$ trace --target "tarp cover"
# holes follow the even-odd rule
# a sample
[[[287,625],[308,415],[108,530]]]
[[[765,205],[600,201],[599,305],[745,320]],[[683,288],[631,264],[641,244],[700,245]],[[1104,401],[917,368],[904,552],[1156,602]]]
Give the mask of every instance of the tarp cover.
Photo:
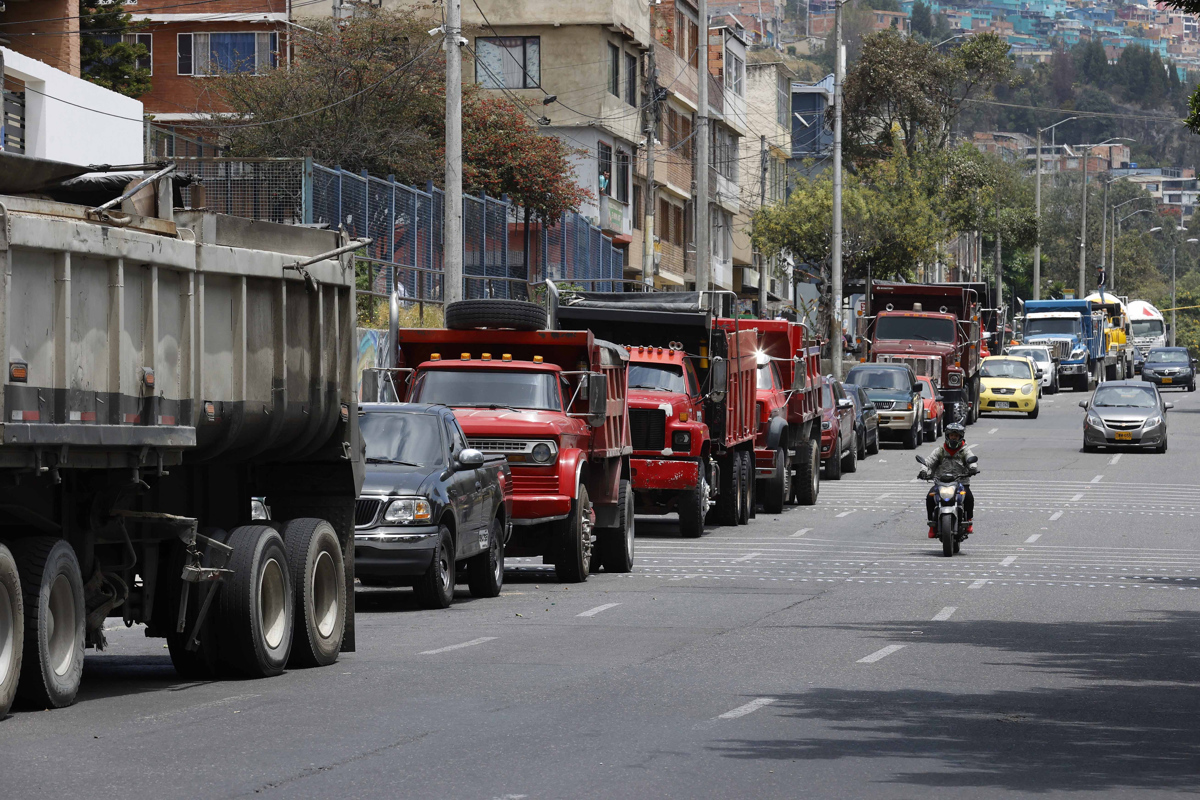
[[[37,158],[15,153],[0,151],[0,194],[18,194],[42,191],[58,184],[63,180],[79,176],[92,171],[90,167]]]
[[[560,307],[622,310],[633,311],[676,312],[695,313],[701,310],[700,299],[701,295],[697,292],[659,292],[653,293],[641,292],[619,293],[585,292],[564,292],[560,301]]]

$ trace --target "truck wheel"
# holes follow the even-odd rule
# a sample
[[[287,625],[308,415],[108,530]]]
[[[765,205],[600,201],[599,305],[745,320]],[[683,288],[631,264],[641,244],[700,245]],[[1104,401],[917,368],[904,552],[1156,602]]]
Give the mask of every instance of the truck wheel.
[[[332,525],[324,520],[313,518],[299,518],[284,523],[282,530],[294,597],[294,639],[289,666],[300,667],[326,666],[335,662],[339,655],[345,625],[346,605],[345,573],[340,542]]]
[[[747,469],[746,485],[749,496],[749,520],[757,519],[758,507],[758,482],[756,478],[757,473],[755,455],[753,449],[746,452],[745,458]]]
[[[233,548],[229,563],[233,574],[227,577],[217,599],[220,605],[219,623],[213,629],[220,632],[219,647],[222,662],[235,673],[254,678],[274,676],[284,672],[292,647],[294,630],[293,594],[284,541],[274,529],[263,525],[246,525],[230,531],[228,544]]]
[[[634,561],[635,541],[634,496],[628,480],[621,480],[619,492],[618,515],[621,523],[618,527],[598,530],[597,543],[599,562],[606,572],[617,573],[627,573],[632,571]]]
[[[684,538],[699,538],[703,533],[705,520],[708,510],[708,483],[704,476],[703,466],[697,487],[681,497],[678,506],[680,535]]]
[[[14,543],[12,550],[23,590],[24,629],[25,633],[17,697],[25,704],[43,708],[59,708],[71,705],[75,701],[82,675],[85,639],[85,614],[83,585],[78,560],[72,547],[64,540],[51,537],[37,537]]]
[[[186,561],[186,547],[178,541],[172,548],[168,570],[164,577],[174,582],[169,593],[169,613],[166,618],[172,622],[166,637],[169,654],[175,668],[180,677],[190,680],[204,680],[214,678],[220,671],[219,653],[212,620],[218,615],[218,598],[214,598],[205,622],[199,633],[199,644],[195,650],[188,650],[186,646],[200,609],[208,592],[220,591],[220,584],[192,584],[189,590],[189,599],[185,619],[184,632],[175,631],[174,624],[178,617],[182,585],[178,580]],[[212,528],[203,528],[200,533],[221,542],[228,542],[229,534],[224,530]],[[203,560],[204,566],[212,566],[212,550],[206,547]]]
[[[751,517],[751,505],[754,501],[753,494],[753,478],[752,457],[750,453],[744,450],[737,452],[741,480],[738,525],[748,525]]]
[[[581,485],[578,489],[577,498],[572,505],[570,515],[561,525],[559,540],[559,554],[555,564],[556,575],[559,581],[569,583],[580,583],[587,580],[590,570],[592,551],[592,516],[590,499],[586,487]]]
[[[814,505],[818,499],[820,478],[820,464],[819,443],[813,439],[807,439],[799,447],[797,470],[794,482],[794,490],[796,502],[801,505]]]
[[[456,579],[455,544],[454,539],[448,527],[440,524],[438,542],[428,568],[413,586],[415,596],[421,606],[428,609],[446,609],[452,604]]]
[[[17,563],[9,549],[0,543],[0,720],[6,716],[15,696],[21,668],[24,634],[24,609]]]
[[[764,496],[763,505],[765,513],[776,514],[782,513],[786,501],[791,495],[791,466],[787,461],[786,442],[780,448],[774,451],[774,471],[771,477],[764,481]]]
[[[545,329],[547,322],[546,310],[532,302],[498,299],[485,299],[483,300],[466,300],[450,303],[445,309],[445,323],[447,328],[453,330],[469,330],[481,328],[533,331]]]
[[[717,514],[720,524],[730,526],[736,526],[740,518],[741,478],[740,460],[736,452],[728,453],[720,477],[720,490],[717,500]]]
[[[845,473],[855,473],[857,470],[858,446],[857,439],[857,431],[852,433],[853,439],[847,453],[842,462],[842,471]]]
[[[499,596],[503,587],[504,571],[504,551],[503,528],[498,517],[494,518],[489,527],[488,549],[468,560],[467,567],[468,588],[473,597],[490,598]]]
[[[842,473],[842,459],[841,455],[842,449],[842,440],[839,436],[835,443],[825,467],[826,471],[825,477],[830,480],[840,480]]]

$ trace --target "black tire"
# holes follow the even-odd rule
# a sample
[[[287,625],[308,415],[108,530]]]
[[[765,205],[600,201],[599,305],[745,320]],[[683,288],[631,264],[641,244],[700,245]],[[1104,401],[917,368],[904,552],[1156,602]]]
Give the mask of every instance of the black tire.
[[[860,461],[865,460],[867,456],[867,439],[869,438],[867,434],[865,424],[862,428],[861,432],[856,431],[857,459]]]
[[[1028,417],[1031,419],[1037,419],[1039,415],[1040,411],[1040,404],[1037,404],[1032,411],[1028,412]]]
[[[218,614],[218,598],[214,598],[199,634],[199,644],[195,650],[187,650],[187,640],[195,624],[199,611],[208,593],[220,590],[220,584],[192,584],[189,588],[188,607],[185,616],[184,632],[175,631],[174,624],[178,617],[182,583],[179,579],[186,561],[186,548],[178,542],[172,547],[169,571],[159,578],[173,582],[168,594],[170,611],[167,618],[172,623],[166,637],[169,654],[178,675],[188,680],[210,680],[221,672],[220,656],[213,621]],[[221,542],[226,542],[230,535],[222,529],[207,528],[200,530],[203,535]],[[213,549],[205,546],[202,563],[206,566],[213,566]]]
[[[592,553],[590,524],[591,504],[586,486],[580,485],[569,515],[558,527],[559,533],[558,556],[555,562],[556,575],[559,581],[569,583],[580,583],[586,581],[590,572]]]
[[[791,493],[791,465],[788,463],[786,445],[782,444],[775,452],[774,459],[774,474],[764,481],[763,506],[766,513],[777,514],[782,513],[785,504]]]
[[[857,440],[857,433],[855,430],[854,437],[854,441],[852,441],[842,464],[842,469],[843,473],[855,473],[857,470],[857,462],[859,446]]]
[[[697,487],[679,498],[678,504],[679,524],[680,535],[684,538],[698,538],[703,535],[707,506],[708,485],[704,475],[704,466],[701,464],[699,483]]]
[[[261,678],[281,674],[286,667],[292,647],[294,632],[294,597],[283,538],[273,528],[262,525],[246,525],[230,531],[228,543],[233,549],[229,562],[233,574],[228,576],[218,593],[219,617],[212,629],[218,633],[218,643],[222,664],[234,673],[251,678]]]
[[[620,526],[598,530],[597,542],[599,563],[607,573],[627,573],[632,571],[635,554],[635,539],[634,496],[629,480],[621,480],[618,501]]]
[[[948,515],[942,515],[939,521],[939,537],[941,541],[943,549],[943,555],[946,557],[952,557],[954,553],[954,534],[953,527]]]
[[[914,421],[914,426],[904,433],[903,444],[905,449],[914,450],[920,445],[920,421]]]
[[[1194,380],[1188,385],[1187,390],[1188,392],[1192,392],[1196,391],[1196,384]]]
[[[415,596],[421,606],[428,609],[446,609],[452,604],[456,578],[455,545],[453,536],[449,528],[444,524],[439,526],[438,541],[429,566],[413,586]]]
[[[344,563],[340,544],[335,529],[325,520],[314,518],[300,518],[283,523],[282,532],[294,596],[294,638],[289,667],[328,666],[336,661],[341,648],[346,616],[346,591]]]
[[[878,427],[877,426],[867,446],[867,453],[870,455],[874,455],[879,454],[881,449],[880,438]]]
[[[1093,445],[1085,444],[1083,446],[1083,451],[1086,453],[1094,453],[1099,452],[1099,448]]]
[[[471,596],[479,598],[493,598],[499,596],[503,587],[504,571],[504,554],[503,527],[499,518],[493,518],[489,528],[489,540],[487,550],[469,559],[466,564],[467,570],[468,586]]]
[[[819,441],[812,439],[807,439],[798,448],[798,455],[795,474],[793,482],[793,492],[796,503],[800,505],[814,505],[818,499],[821,473]]]
[[[960,548],[961,542],[956,538],[953,544],[953,553],[957,555],[960,553]]]
[[[1160,454],[1165,454],[1168,450],[1168,441],[1165,436],[1162,442],[1154,451]]]
[[[748,489],[749,499],[749,519],[753,520],[757,517],[758,511],[758,482],[756,478],[757,474],[755,453],[753,449],[746,452],[747,475],[746,484]]]
[[[83,583],[76,554],[67,541],[53,537],[36,537],[13,543],[12,550],[20,578],[24,616],[24,638],[17,698],[22,705],[38,708],[60,708],[74,704],[82,676],[85,640],[85,608]]]
[[[21,670],[24,635],[24,606],[18,566],[9,548],[0,543],[0,721],[6,716],[15,697]]]
[[[720,472],[720,491],[718,495],[716,507],[717,516],[720,524],[728,526],[736,526],[739,522],[740,517],[741,479],[741,470],[740,459],[735,451],[727,454]]]
[[[753,466],[753,458],[751,452],[743,450],[736,453],[739,465],[739,473],[741,478],[738,521],[738,525],[748,525],[752,515],[751,505],[754,501],[753,496],[754,475]]]
[[[938,436],[937,425],[937,420],[936,418],[932,420],[926,420],[924,424],[925,426],[923,433],[923,437],[925,441],[933,442],[937,440]]]
[[[445,312],[445,325],[450,330],[469,330],[482,328],[497,329],[508,329],[520,331],[533,331],[545,329],[547,322],[547,313],[543,308],[533,303],[523,301],[499,299],[486,299],[482,300],[465,300],[452,303],[447,306]]]
[[[836,441],[829,458],[826,463],[825,468],[826,472],[825,477],[830,480],[840,480],[842,473],[842,441],[839,435]]]

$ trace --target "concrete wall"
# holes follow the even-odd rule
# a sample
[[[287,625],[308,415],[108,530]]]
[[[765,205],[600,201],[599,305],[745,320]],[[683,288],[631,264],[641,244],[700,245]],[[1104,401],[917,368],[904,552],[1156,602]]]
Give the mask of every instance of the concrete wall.
[[[22,82],[26,88],[26,155],[78,164],[121,164],[140,163],[143,158],[143,106],[141,102],[105,89],[4,47],[5,76],[10,82],[14,79]]]

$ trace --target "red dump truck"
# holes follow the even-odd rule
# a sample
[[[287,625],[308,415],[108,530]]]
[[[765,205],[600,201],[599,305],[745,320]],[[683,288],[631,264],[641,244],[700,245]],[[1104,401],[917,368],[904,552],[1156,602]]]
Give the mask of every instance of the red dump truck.
[[[953,404],[962,404],[965,422],[972,423],[979,417],[980,319],[981,310],[977,291],[964,285],[940,284],[935,285],[874,282],[871,288],[871,299],[867,312],[870,361],[909,364],[917,375],[926,375],[935,381],[944,396],[948,408]]]
[[[729,525],[745,524],[755,511],[753,441],[757,426],[754,414],[757,331],[718,318],[710,300],[721,295],[693,293],[619,293],[564,292],[555,307],[556,327],[586,330],[626,346],[629,354],[630,418],[633,449],[631,476],[639,514],[679,513],[681,535],[700,537],[714,496],[716,520]]]
[[[505,555],[540,556],[554,567],[560,581],[584,582],[596,564],[611,572],[630,572],[634,557],[633,500],[630,485],[630,442],[627,385],[627,350],[599,339],[587,331],[517,330],[544,327],[545,313],[539,306],[516,301],[474,300],[449,305],[445,316],[450,329],[404,329],[397,331],[397,391],[403,401],[450,405],[471,446],[487,454],[505,454],[511,466],[514,488],[511,537]]]
[[[820,342],[810,335],[804,325],[783,320],[722,320],[718,323],[725,329],[752,327],[758,334],[756,419],[758,427],[754,444],[757,490],[767,513],[780,513],[785,503],[793,501],[806,505],[815,504],[819,489],[820,459]]]

